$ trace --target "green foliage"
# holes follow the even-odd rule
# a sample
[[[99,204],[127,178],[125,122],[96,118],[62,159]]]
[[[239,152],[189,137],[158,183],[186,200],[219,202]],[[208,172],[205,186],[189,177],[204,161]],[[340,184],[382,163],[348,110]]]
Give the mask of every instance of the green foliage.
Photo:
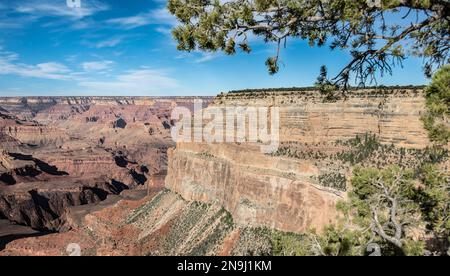
[[[421,118],[424,124],[425,129],[428,131],[430,139],[435,142],[443,144],[448,143],[448,142],[450,138],[450,132],[445,124],[441,123],[436,123],[436,120],[434,116],[429,113],[428,113]]]
[[[421,225],[419,203],[410,199],[416,192],[415,180],[413,171],[402,169],[397,166],[391,166],[384,169],[368,168],[363,168],[359,167],[355,168],[352,180],[352,190],[349,194],[349,202],[341,204],[340,209],[349,217],[351,213],[352,221],[362,229],[370,229],[372,235],[371,240],[379,245],[383,255],[423,255],[424,245],[406,234],[413,229]]]
[[[313,230],[309,235],[310,250],[313,255],[332,256],[356,256],[363,255],[365,251],[365,246],[368,240],[368,236],[364,233],[358,230],[353,230],[347,229],[341,226],[334,226],[330,225],[325,228],[322,234],[318,235]]]
[[[417,158],[418,158],[420,162],[420,166],[419,167],[425,164],[437,164],[441,163],[448,158],[449,154],[447,149],[437,146],[434,145],[430,147],[426,147],[423,151],[417,152]]]
[[[416,1],[382,0],[376,6],[377,1],[357,0],[335,0],[331,1],[303,0],[239,0],[233,1],[169,0],[167,5],[169,12],[177,17],[181,24],[173,29],[173,35],[178,43],[178,49],[188,51],[199,49],[205,51],[222,51],[228,54],[235,54],[237,46],[244,52],[250,52],[249,36],[257,37],[268,43],[275,43],[277,47],[276,56],[265,60],[270,74],[276,73],[279,69],[279,51],[291,37],[307,41],[312,46],[320,46],[330,45],[331,49],[344,49],[350,52],[352,59],[333,80],[333,84],[347,86],[350,78],[350,73],[354,73],[358,83],[364,83],[372,80],[376,73],[392,73],[392,67],[398,65],[408,54],[425,58],[425,72],[428,74],[449,60],[449,20],[446,10],[450,9],[450,3],[444,0]],[[422,21],[412,15],[416,12],[423,14]],[[397,20],[385,20],[385,12]],[[407,40],[412,43],[402,43]]]
[[[330,187],[338,190],[345,191],[346,191],[346,184],[347,180],[345,176],[343,174],[335,172],[329,172],[331,173],[327,173],[319,175],[319,182],[322,186],[326,187]]]
[[[240,236],[233,251],[233,255],[260,256],[270,255],[271,256],[298,256],[315,255],[311,250],[310,252],[309,236],[295,233],[281,231],[264,227],[247,227],[240,229]]]
[[[332,82],[328,80],[328,74],[326,66],[322,66],[320,70],[320,74],[315,85],[319,90],[325,97],[326,100],[332,100],[334,97],[334,92],[338,89]]]
[[[422,183],[411,197],[414,201],[419,202],[423,218],[426,223],[426,227],[434,234],[436,239],[435,242],[439,246],[438,250],[443,251],[450,247],[450,179],[448,173],[441,172],[436,165],[430,164],[425,164],[418,172],[418,177]]]
[[[274,230],[270,231],[270,236],[272,247],[272,256],[301,256],[310,255],[309,250],[305,241],[305,236],[300,234],[283,232]]]
[[[403,170],[396,166],[392,166],[382,170],[374,168],[366,168],[356,167],[354,170],[354,174],[351,182],[352,184],[352,196],[359,200],[365,200],[379,194],[384,193],[384,188],[399,196],[409,194],[414,187],[412,180],[413,178],[413,172],[410,170]]]
[[[279,70],[278,61],[278,57],[271,57],[267,59],[265,64],[268,68],[270,74],[272,75],[278,72]]]
[[[352,186],[348,201],[338,203],[337,208],[343,214],[345,218],[353,226],[350,231],[342,223],[338,226],[327,230],[324,236],[320,236],[320,243],[322,248],[330,247],[326,254],[333,254],[342,245],[333,238],[335,234],[339,237],[359,237],[359,243],[351,243],[357,252],[361,252],[361,246],[368,241],[374,242],[380,246],[382,255],[423,255],[426,251],[430,254],[446,254],[450,244],[450,194],[450,185],[448,173],[444,173],[434,164],[426,163],[417,170],[403,169],[397,166],[390,166],[384,169],[355,167],[351,182]],[[424,225],[427,232],[432,234],[431,246],[425,244],[423,240],[418,239],[412,233],[423,230]],[[362,231],[364,229],[371,231]]]
[[[436,72],[430,84],[426,89],[427,103],[433,104],[432,109],[430,106],[430,111],[432,114],[437,116],[448,115],[450,114],[450,78],[450,65],[446,65]]]
[[[420,240],[418,240],[406,239],[405,241],[402,249],[404,254],[407,256],[423,256],[424,254],[425,242]]]
[[[271,236],[272,230],[267,228],[259,227],[255,228],[251,227],[246,227],[248,228],[239,229],[240,233],[238,241],[237,240],[236,245],[233,249],[232,255],[245,256],[266,256],[273,255]]]
[[[341,160],[345,162],[349,162],[350,164],[355,165],[360,163],[372,155],[372,153],[378,149],[381,145],[378,140],[375,134],[366,133],[362,136],[358,135],[353,139],[348,140],[343,143],[344,146],[349,146],[353,149],[350,151],[346,151],[338,153],[337,157]]]
[[[447,144],[450,140],[450,116],[450,65],[446,65],[436,72],[429,86],[425,89],[426,97],[426,103],[428,111],[422,118],[425,128],[428,130],[430,139],[435,142],[441,144]]]
[[[262,94],[265,92],[283,93],[284,92],[294,92],[300,94],[301,92],[316,91],[317,87],[315,85],[311,87],[287,87],[275,88],[253,89],[232,90],[227,93],[233,94],[248,93],[257,93]],[[368,86],[364,89],[376,89],[380,92],[385,93],[391,93],[390,90],[421,90],[425,88],[425,86],[417,86],[411,85],[401,86],[398,85],[394,86]],[[348,90],[356,91],[361,90],[361,87],[349,87]]]

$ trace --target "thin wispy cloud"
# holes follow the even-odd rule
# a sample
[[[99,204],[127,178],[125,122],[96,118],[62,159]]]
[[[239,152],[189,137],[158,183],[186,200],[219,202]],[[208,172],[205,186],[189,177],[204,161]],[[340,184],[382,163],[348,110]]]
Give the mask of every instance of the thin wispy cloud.
[[[109,60],[86,61],[80,64],[84,71],[75,71],[64,64],[56,61],[52,61],[35,64],[28,64],[20,62],[20,58],[18,54],[4,50],[0,45],[0,75],[12,75],[27,78],[33,78],[63,81],[69,84],[72,83],[76,86],[77,85],[85,92],[87,91],[92,94],[113,95],[119,95],[124,93],[128,93],[134,95],[155,95],[171,89],[175,89],[180,87],[178,80],[170,76],[167,70],[144,67],[134,70],[129,70],[111,77],[106,81],[98,81],[98,76],[106,72],[111,72],[111,67],[116,63]]]
[[[169,27],[157,27],[155,30],[160,33],[165,35],[169,35],[168,36],[172,34],[172,29]]]
[[[7,14],[6,10],[3,10],[0,14],[0,29],[16,29],[23,28],[32,23],[36,21],[39,17],[32,15],[22,15],[18,18],[16,18],[10,17],[5,15]]]
[[[0,58],[0,75],[15,75],[23,77],[28,77],[48,79],[57,80],[65,80],[72,79],[65,69],[60,71],[56,70],[56,67],[61,67],[62,69],[64,65],[60,64],[56,66],[56,62],[43,63],[35,65],[19,64],[15,64],[7,61]]]
[[[87,22],[91,23],[91,21],[79,21],[87,19],[100,12],[108,10],[110,6],[96,0],[85,1],[81,8],[71,8],[67,6],[66,0],[23,0],[19,1],[11,1],[4,3],[0,3],[0,29],[14,29],[23,28],[44,18],[53,18],[54,21],[44,23],[42,27],[51,28],[59,28],[68,22],[72,22],[72,25],[70,29],[78,29],[87,28],[92,25],[82,22]]]
[[[85,17],[91,16],[99,12],[104,11],[109,9],[108,5],[98,1],[93,0],[91,1],[83,1],[81,8],[68,7],[68,6],[65,0],[27,0],[23,1],[16,1],[15,3],[7,7],[18,13],[29,14],[41,17],[65,17],[69,18],[78,19]]]
[[[100,41],[95,44],[95,48],[96,48],[114,47],[121,43],[124,39],[124,37],[114,37],[112,38]]]
[[[41,63],[36,65],[36,67],[40,69],[42,72],[47,73],[51,73],[62,74],[70,72],[70,70],[64,65],[60,63],[56,62],[49,62],[45,63]]]
[[[159,93],[164,93],[165,90],[170,89],[178,88],[179,84],[177,80],[168,76],[167,71],[166,70],[148,69],[140,69],[138,70],[133,70],[117,76],[112,81],[84,81],[79,83],[80,86],[94,93],[107,94],[114,94],[145,95],[153,95]]]
[[[209,61],[210,61],[219,57],[220,57],[221,54],[220,53],[212,52],[208,52],[204,53],[202,52],[200,57],[194,60],[195,63],[203,63]]]
[[[84,20],[80,20],[73,22],[70,27],[71,30],[81,30],[93,28],[97,26],[97,22],[96,22],[92,20],[86,19],[82,19]]]
[[[195,51],[189,52],[180,53],[179,55],[175,56],[175,59],[185,59],[192,63],[204,63],[218,58],[222,56],[223,56],[223,54],[219,52],[203,52],[196,50]]]
[[[0,47],[0,75],[14,75],[22,77],[40,78],[44,79],[61,80],[65,80],[74,79],[74,77],[71,70],[63,64],[58,62],[51,61],[51,62],[40,63],[35,65],[27,64],[19,62],[19,55],[15,53],[2,50]]]
[[[166,7],[162,7],[164,8],[159,8],[154,10],[150,12],[155,23],[156,24],[161,24],[174,26],[178,24],[176,17],[169,13],[169,12]]]
[[[18,22],[8,21],[0,21],[0,29],[15,29],[20,28],[24,25]]]
[[[100,61],[86,62],[82,63],[82,66],[85,71],[89,72],[100,71],[104,71],[110,69],[114,62],[109,60],[103,60],[105,61]]]
[[[169,13],[166,8],[158,8],[145,13],[141,13],[133,16],[117,18],[110,19],[105,22],[109,24],[124,29],[133,29],[135,28],[153,24],[170,25],[177,25],[177,19]]]

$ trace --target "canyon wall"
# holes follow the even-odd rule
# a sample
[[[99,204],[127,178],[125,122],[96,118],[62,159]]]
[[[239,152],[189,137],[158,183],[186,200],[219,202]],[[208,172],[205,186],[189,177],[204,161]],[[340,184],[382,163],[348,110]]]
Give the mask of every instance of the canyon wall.
[[[206,202],[217,202],[230,212],[237,223],[254,226],[265,226],[285,231],[304,232],[311,228],[319,230],[328,223],[336,221],[337,213],[335,206],[338,201],[346,198],[347,185],[354,165],[378,166],[385,162],[396,164],[416,162],[414,153],[424,151],[429,144],[427,133],[423,127],[420,118],[426,104],[420,89],[410,89],[378,90],[368,89],[349,92],[345,98],[328,102],[318,91],[238,92],[219,95],[207,109],[238,106],[247,107],[279,107],[280,126],[278,150],[269,154],[261,152],[262,142],[226,143],[178,143],[176,149],[169,151],[168,174],[166,180],[166,187],[180,194],[184,199]],[[380,144],[370,157],[362,155],[372,140]],[[244,114],[239,114],[237,121],[244,120]],[[399,152],[408,152],[404,156]]]
[[[170,117],[172,109],[180,105],[192,110],[194,101],[201,99],[207,104],[212,100],[207,97],[40,97],[6,98],[0,97],[0,219],[7,219],[12,222],[32,227],[37,230],[54,231],[68,230],[64,220],[68,208],[74,206],[99,203],[109,196],[120,194],[123,190],[136,189],[162,188],[164,184],[162,180],[167,170],[167,149],[175,145],[170,136],[170,129],[175,122]]]

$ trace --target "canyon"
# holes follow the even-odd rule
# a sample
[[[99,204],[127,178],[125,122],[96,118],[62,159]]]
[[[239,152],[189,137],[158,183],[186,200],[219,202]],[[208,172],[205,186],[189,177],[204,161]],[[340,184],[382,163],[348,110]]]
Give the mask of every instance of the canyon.
[[[77,243],[84,255],[271,255],[274,236],[289,233],[300,235],[312,229],[320,231],[338,218],[336,203],[347,198],[349,180],[355,165],[380,167],[392,163],[407,167],[418,164],[431,145],[420,118],[425,111],[425,101],[421,87],[392,88],[352,90],[343,98],[330,101],[314,89],[235,91],[212,97],[181,97],[167,98],[131,97],[0,98],[0,241],[0,255],[68,255],[67,245]],[[227,143],[193,142],[173,142],[170,130],[180,122],[170,114],[175,107],[184,107],[194,112],[194,103],[200,99],[205,111],[230,107],[279,107],[279,138],[277,150],[269,153],[261,151],[262,140]],[[236,122],[249,120],[244,112],[236,115]],[[449,161],[442,163],[448,171]]]
[[[171,110],[178,105],[191,109],[195,98],[154,98],[124,97],[120,98],[100,97],[67,97],[31,98],[0,98],[0,218],[22,226],[27,226],[41,232],[59,232],[71,230],[72,226],[67,221],[67,212],[70,207],[93,205],[100,203],[112,195],[119,195],[125,190],[144,190],[163,187],[163,180],[167,170],[167,149],[175,145],[170,138],[170,126],[176,122],[170,121]],[[210,98],[203,98],[207,103]]]

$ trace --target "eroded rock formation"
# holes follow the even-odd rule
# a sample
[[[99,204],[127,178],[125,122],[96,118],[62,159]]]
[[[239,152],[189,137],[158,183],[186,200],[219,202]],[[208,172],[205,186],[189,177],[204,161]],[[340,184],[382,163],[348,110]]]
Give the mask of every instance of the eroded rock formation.
[[[170,138],[170,129],[165,126],[166,121],[171,121],[170,115],[173,108],[180,105],[191,109],[195,98],[154,98],[74,97],[50,98],[41,97],[37,98],[0,98],[0,218],[41,231],[66,231],[72,229],[72,223],[68,221],[68,210],[73,207],[97,204],[126,190],[131,189],[145,190],[157,187],[162,188],[164,184],[162,180],[167,172],[167,149],[175,145]],[[210,98],[203,98],[207,103]]]
[[[393,150],[412,152],[424,150],[429,144],[427,134],[419,117],[424,110],[424,99],[420,90],[413,89],[391,90],[363,90],[350,92],[347,98],[330,102],[326,100],[316,91],[254,92],[231,93],[219,95],[208,109],[226,107],[279,107],[280,126],[278,150],[270,154],[261,153],[262,142],[226,143],[178,143],[176,149],[169,151],[168,175],[166,179],[166,187],[178,193],[188,200],[207,202],[218,202],[230,212],[238,223],[255,226],[265,226],[286,231],[303,232],[313,227],[318,230],[337,219],[336,202],[346,197],[345,187],[354,162],[363,163],[364,151],[370,150],[370,137],[376,137],[377,149],[389,145],[394,145],[392,149],[382,151],[378,163],[397,158],[400,164],[408,159]],[[245,120],[245,112],[237,113],[237,122]],[[350,139],[362,140],[351,146]]]

